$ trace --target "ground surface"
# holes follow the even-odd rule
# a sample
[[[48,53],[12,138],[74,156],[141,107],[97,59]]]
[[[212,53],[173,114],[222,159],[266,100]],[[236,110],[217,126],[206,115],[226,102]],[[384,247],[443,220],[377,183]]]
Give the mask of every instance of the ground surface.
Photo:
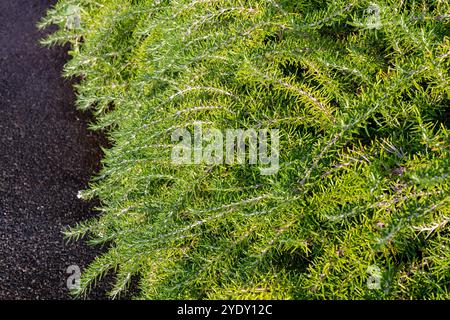
[[[73,104],[74,98],[71,83],[61,78],[62,67],[67,58],[65,50],[58,48],[50,49],[42,48],[37,42],[44,35],[36,29],[36,23],[55,0],[0,0],[0,7],[0,295],[0,299],[62,299],[68,297],[66,268],[71,265],[78,265],[83,268],[96,254],[95,250],[78,243],[65,244],[61,231],[64,227],[85,219],[93,214],[90,205],[77,199],[77,191],[85,188],[90,176],[97,170],[100,157],[99,142],[101,138],[88,131],[86,117],[75,110]]]

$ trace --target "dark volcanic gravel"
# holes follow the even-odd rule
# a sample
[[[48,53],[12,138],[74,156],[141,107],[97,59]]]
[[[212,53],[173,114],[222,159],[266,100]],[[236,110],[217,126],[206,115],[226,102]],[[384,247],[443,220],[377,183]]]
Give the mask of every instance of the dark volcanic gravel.
[[[92,216],[91,205],[77,199],[78,191],[86,188],[88,180],[98,168],[101,155],[99,143],[103,139],[87,129],[88,118],[74,109],[74,96],[71,83],[61,78],[62,68],[68,57],[62,48],[45,49],[37,43],[45,35],[37,30],[36,24],[55,1],[45,0],[0,0],[0,299],[68,299],[66,268],[71,265],[86,266],[99,251],[79,242],[66,244],[61,232],[63,228]],[[93,296],[97,298],[103,296],[99,293]]]

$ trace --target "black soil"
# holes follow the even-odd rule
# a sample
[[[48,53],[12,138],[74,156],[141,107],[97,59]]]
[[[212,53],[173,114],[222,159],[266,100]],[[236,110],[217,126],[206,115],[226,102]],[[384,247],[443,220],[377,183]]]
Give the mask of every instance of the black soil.
[[[93,216],[92,205],[76,198],[78,191],[85,189],[90,178],[98,169],[101,156],[99,145],[103,139],[87,129],[88,118],[75,110],[72,83],[61,77],[63,65],[69,59],[65,50],[61,48],[46,49],[37,43],[45,34],[37,30],[36,24],[55,1],[47,0],[0,0],[0,299],[70,299],[66,283],[68,266],[77,265],[82,269],[99,253],[80,242],[66,244],[61,231],[66,227]],[[99,293],[93,296],[97,298],[103,296]]]

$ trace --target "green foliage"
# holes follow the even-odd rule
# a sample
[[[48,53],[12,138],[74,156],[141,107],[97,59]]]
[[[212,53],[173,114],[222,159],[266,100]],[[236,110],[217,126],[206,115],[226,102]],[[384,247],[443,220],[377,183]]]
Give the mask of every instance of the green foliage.
[[[98,120],[93,128],[106,130],[112,143],[103,160],[104,167],[81,197],[101,199],[100,217],[76,226],[65,233],[71,238],[89,237],[90,243],[110,243],[110,250],[95,260],[84,274],[79,294],[85,293],[107,272],[114,271],[118,275],[111,296],[119,296],[135,276],[139,281],[138,298],[155,299],[199,298],[204,299],[373,299],[450,298],[450,234],[447,226],[450,219],[450,27],[450,6],[447,0],[400,1],[396,0],[364,1],[266,0],[61,0],[40,25],[59,24],[59,30],[43,42],[49,44],[70,42],[72,59],[65,68],[65,75],[82,77],[77,87],[79,108],[94,110]],[[280,128],[281,167],[277,175],[263,176],[255,165],[205,165],[177,166],[170,161],[172,131],[176,128],[191,128],[196,121],[213,128]],[[370,265],[381,269],[381,289],[370,289],[367,285]],[[79,27],[66,23],[79,7]]]

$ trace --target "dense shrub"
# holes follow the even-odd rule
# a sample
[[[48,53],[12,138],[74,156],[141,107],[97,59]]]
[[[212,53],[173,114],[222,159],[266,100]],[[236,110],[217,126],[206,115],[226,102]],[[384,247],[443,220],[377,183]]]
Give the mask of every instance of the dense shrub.
[[[103,169],[92,181],[90,189],[79,194],[85,199],[99,197],[101,216],[66,231],[68,238],[87,237],[92,244],[107,243],[111,249],[96,259],[84,273],[80,295],[109,271],[118,274],[112,296],[120,295],[134,277],[139,280],[139,299],[206,298],[292,299],[357,298],[371,299],[450,298],[450,236],[447,224],[450,218],[450,130],[450,28],[450,6],[448,1],[432,0],[413,1],[217,0],[61,0],[40,25],[58,24],[61,28],[43,43],[70,43],[72,58],[65,68],[66,75],[80,77],[81,81],[76,87],[78,108],[94,110],[98,120],[92,128],[107,130],[112,147],[104,152]],[[175,165],[171,160],[171,133],[177,128],[191,129],[196,123],[215,128],[278,128],[280,132],[280,169],[276,175],[262,175],[256,165]],[[380,276],[380,288],[369,285],[376,277]]]

